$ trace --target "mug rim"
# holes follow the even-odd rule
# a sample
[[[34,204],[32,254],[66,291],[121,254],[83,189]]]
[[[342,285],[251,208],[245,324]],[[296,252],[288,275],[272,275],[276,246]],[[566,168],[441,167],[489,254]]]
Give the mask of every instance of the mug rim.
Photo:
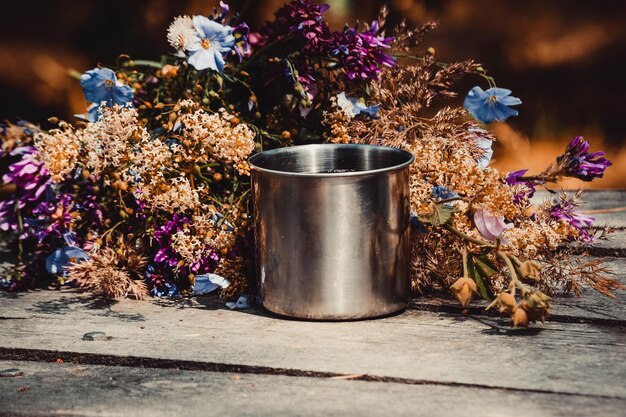
[[[256,171],[275,175],[295,177],[313,177],[311,178],[324,177],[329,178],[366,176],[383,173],[392,172],[404,169],[414,162],[415,158],[413,154],[405,150],[396,147],[366,144],[309,144],[305,145],[298,145],[274,149],[260,152],[248,158],[248,162],[252,171]],[[386,152],[392,152],[400,154],[406,159],[404,162],[386,167],[369,170],[359,171],[335,172],[294,172],[265,168],[258,164],[257,160],[286,153],[291,153],[298,148],[303,149],[324,148],[365,149],[377,149]]]

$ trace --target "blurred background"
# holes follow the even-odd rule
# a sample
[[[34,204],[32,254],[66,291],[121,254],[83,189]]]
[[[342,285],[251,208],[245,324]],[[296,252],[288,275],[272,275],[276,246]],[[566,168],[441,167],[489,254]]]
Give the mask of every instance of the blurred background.
[[[497,139],[494,165],[505,171],[523,168],[539,171],[559,153],[574,135],[583,135],[592,142],[592,150],[606,150],[614,165],[607,172],[604,179],[592,185],[601,188],[626,188],[626,84],[623,78],[626,72],[626,2],[605,0],[529,0],[523,1],[463,0],[326,0],[332,7],[326,15],[332,27],[339,29],[346,22],[373,20],[384,2],[391,8],[390,25],[405,18],[409,24],[418,26],[429,20],[438,19],[442,27],[427,37],[423,47],[435,47],[438,60],[449,61],[471,58],[481,62],[501,87],[510,88],[524,103],[517,107],[521,116],[493,126]],[[162,54],[171,52],[166,40],[166,30],[172,19],[179,14],[209,14],[217,0],[66,0],[61,1],[12,1],[4,4],[0,38],[0,120],[26,119],[46,126],[50,115],[71,120],[72,114],[84,112],[86,105],[78,82],[68,76],[68,68],[82,72],[100,64],[112,64],[121,53],[136,58],[157,59]],[[231,10],[241,10],[242,19],[253,28],[268,20],[284,0],[230,0]],[[473,78],[461,87],[461,96],[481,80]],[[575,188],[584,184],[574,181],[565,183],[564,187]]]

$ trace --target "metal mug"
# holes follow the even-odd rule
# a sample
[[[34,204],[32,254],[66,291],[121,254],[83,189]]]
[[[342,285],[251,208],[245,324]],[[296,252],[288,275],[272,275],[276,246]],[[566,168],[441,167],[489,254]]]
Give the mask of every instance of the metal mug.
[[[411,153],[396,148],[368,145],[345,145],[321,144],[289,147],[262,152],[249,158],[254,199],[257,272],[262,301],[265,308],[280,315],[313,320],[345,320],[369,318],[391,314],[405,308],[410,298],[409,259],[410,218],[409,187],[409,166],[414,159]]]

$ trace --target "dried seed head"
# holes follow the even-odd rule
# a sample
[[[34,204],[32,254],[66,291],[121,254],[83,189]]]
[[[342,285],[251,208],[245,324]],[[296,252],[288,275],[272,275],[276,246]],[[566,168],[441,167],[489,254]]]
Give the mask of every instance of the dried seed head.
[[[499,313],[510,315],[516,312],[517,308],[517,303],[515,298],[511,293],[501,292],[497,297],[497,304],[499,308]]]
[[[477,287],[475,282],[471,279],[467,277],[462,277],[457,280],[450,288],[454,295],[460,303],[464,306],[468,304],[472,300],[473,296],[477,291]]]
[[[519,308],[511,315],[511,319],[514,327],[527,327],[528,325],[529,320],[528,316],[526,312],[523,308]]]

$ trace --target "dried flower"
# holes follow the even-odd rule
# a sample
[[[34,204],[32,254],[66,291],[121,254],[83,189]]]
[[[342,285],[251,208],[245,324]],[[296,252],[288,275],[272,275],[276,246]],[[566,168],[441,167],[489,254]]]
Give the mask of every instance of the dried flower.
[[[383,50],[390,47],[393,40],[392,37],[387,38],[377,35],[378,29],[378,23],[374,22],[368,30],[360,33],[354,28],[347,28],[341,32],[334,32],[330,35],[330,39],[327,46],[331,55],[338,60],[341,66],[350,80],[355,79],[365,80],[372,79],[378,79],[378,75],[381,71],[382,66],[392,67],[396,65],[395,59],[390,55],[385,54]]]
[[[336,96],[336,102],[339,107],[350,117],[354,117],[362,113],[366,114],[373,118],[375,118],[379,110],[380,106],[376,105],[369,106],[369,107],[365,105],[365,101],[361,98],[350,97],[346,97],[345,92],[342,92]]]
[[[50,254],[46,260],[46,268],[49,274],[60,274],[65,275],[70,264],[76,264],[82,261],[90,260],[90,258],[88,254],[80,248],[73,246],[65,246],[65,247],[57,249],[51,254]]]
[[[499,313],[507,315],[511,315],[516,312],[517,308],[517,302],[515,298],[512,294],[505,292],[501,292],[496,298],[495,303],[498,307]]]
[[[477,293],[477,287],[475,282],[471,278],[463,277],[454,282],[450,288],[454,295],[460,303],[464,306],[468,304],[472,300],[473,296]]]
[[[587,229],[592,226],[595,220],[593,217],[581,213],[576,210],[577,206],[576,201],[568,199],[566,195],[562,195],[559,202],[551,206],[547,210],[551,219],[562,222],[569,227],[568,237],[571,239],[575,239],[588,242],[593,240],[593,236]]]
[[[20,229],[19,224],[18,213],[27,213],[33,210],[46,200],[46,191],[50,189],[51,183],[49,173],[45,165],[40,159],[39,151],[35,147],[29,146],[15,148],[9,155],[13,157],[19,157],[19,160],[9,165],[7,173],[3,175],[2,179],[5,184],[11,184],[15,185],[15,189],[13,197],[0,201],[0,230],[6,231],[11,230],[15,231]],[[28,223],[23,225],[28,228]]]
[[[522,308],[517,308],[511,316],[512,323],[515,328],[520,327],[528,327],[529,319],[527,312]]]
[[[541,280],[540,273],[542,266],[537,262],[532,260],[528,260],[519,265],[519,270],[522,275],[522,277],[530,281],[537,283]]]
[[[528,320],[533,322],[538,320],[544,322],[546,317],[551,313],[551,307],[549,303],[552,299],[550,297],[540,291],[536,291],[525,295],[524,301],[520,305],[520,310],[524,310],[527,314]]]
[[[271,36],[282,37],[292,33],[298,36],[299,42],[303,44],[303,49],[307,52],[312,53],[319,52],[323,42],[329,37],[329,30],[322,14],[330,8],[327,4],[319,5],[310,0],[296,0],[286,4],[275,13],[275,18],[274,22],[266,26],[259,35],[262,38]]]
[[[198,37],[192,18],[188,16],[179,16],[171,23],[168,29],[167,39],[171,46],[181,53],[190,48],[192,41]]]

